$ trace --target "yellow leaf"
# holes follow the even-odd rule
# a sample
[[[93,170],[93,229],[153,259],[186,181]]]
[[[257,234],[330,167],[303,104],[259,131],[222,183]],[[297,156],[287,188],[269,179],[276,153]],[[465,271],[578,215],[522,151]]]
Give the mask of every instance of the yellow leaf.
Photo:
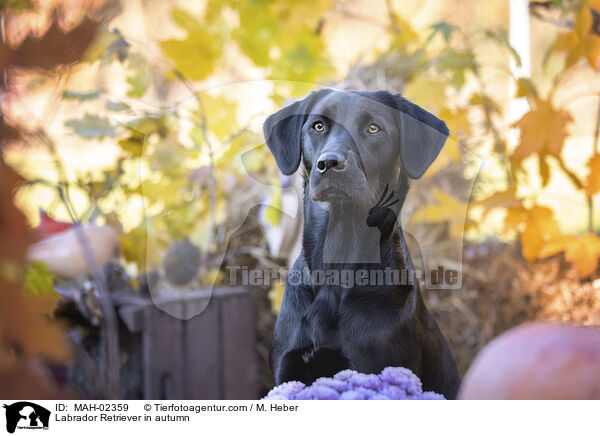
[[[198,110],[198,114],[204,113],[206,120],[208,130],[214,134],[221,141],[237,129],[237,103],[228,99],[227,97],[219,95],[214,97],[204,93],[201,97],[202,107]]]
[[[450,131],[450,137],[456,140],[461,133],[467,136],[471,134],[471,126],[468,117],[468,110],[465,108],[459,108],[452,110],[446,107],[437,113],[440,118],[445,121]]]
[[[392,44],[396,47],[404,49],[412,43],[419,41],[419,35],[409,21],[404,18],[396,13],[390,13],[391,18],[393,27],[393,33]]]
[[[172,18],[179,26],[184,28],[188,34],[186,39],[182,40],[167,40],[160,43],[161,48],[165,55],[173,60],[175,64],[175,69],[187,79],[192,80],[202,80],[208,77],[214,70],[215,62],[222,52],[222,44],[220,38],[210,32],[206,23],[200,21],[187,12],[182,9],[176,9],[172,11]]]
[[[559,157],[561,153],[564,142],[567,136],[567,125],[574,120],[570,113],[565,110],[553,108],[550,102],[545,100],[537,99],[535,109],[527,113],[513,125],[520,129],[520,141],[510,158],[513,160],[521,160],[534,153],[547,153]]]
[[[568,32],[558,37],[554,46],[554,50],[567,52],[566,67],[572,67],[580,58],[585,58],[593,69],[598,70],[600,59],[600,37],[592,32],[593,19],[591,8],[598,10],[600,6],[598,0],[583,0],[575,16],[574,30]]]
[[[282,189],[280,185],[273,183],[271,190],[271,203],[266,209],[264,213],[264,218],[271,226],[276,227],[279,222],[281,214],[282,202]]]
[[[434,223],[442,223],[447,222],[449,225],[450,238],[457,239],[463,236],[465,224],[467,204],[458,200],[436,188],[433,190],[433,196],[438,204],[426,206],[416,211],[412,218],[412,222],[417,222],[422,221]]]
[[[452,163],[456,163],[460,162],[461,156],[460,149],[456,141],[449,141],[443,148],[439,155],[429,168],[423,177],[429,177],[437,173],[441,169],[446,167]]]
[[[278,313],[280,309],[285,289],[285,284],[281,280],[277,280],[272,283],[271,289],[268,293],[268,297],[271,303],[271,307],[274,313]]]
[[[600,254],[600,237],[592,233],[586,233],[575,240],[565,251],[565,256],[566,260],[572,263],[580,275],[582,277],[586,277],[593,273],[597,267]]]
[[[600,154],[591,158],[588,163],[589,171],[586,186],[586,192],[589,197],[595,194],[600,191]]]
[[[441,80],[431,79],[422,76],[418,76],[409,82],[403,91],[403,95],[408,99],[415,102],[424,107],[434,111],[439,111],[445,108],[446,100],[445,96],[446,82]]]
[[[513,207],[507,207],[507,213],[504,220],[504,231],[506,232],[514,230],[518,230],[519,227],[527,221],[528,211],[524,207],[520,206]]]

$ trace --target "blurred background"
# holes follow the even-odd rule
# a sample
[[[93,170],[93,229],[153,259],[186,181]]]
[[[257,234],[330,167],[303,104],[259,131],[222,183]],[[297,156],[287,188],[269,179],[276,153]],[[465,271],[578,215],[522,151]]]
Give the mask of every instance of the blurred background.
[[[414,185],[402,212],[403,222],[419,249],[412,254],[427,269],[442,267],[462,271],[460,288],[424,290],[425,299],[452,347],[462,374],[480,349],[502,331],[529,320],[569,321],[600,326],[600,230],[600,156],[600,3],[596,0],[493,1],[459,0],[303,0],[162,1],[152,0],[0,0],[1,135],[0,186],[0,395],[4,398],[156,398],[225,399],[260,398],[272,387],[267,350],[284,288],[282,280],[232,287],[245,269],[280,270],[298,253],[301,218],[298,208],[298,177],[282,177],[261,136],[264,119],[287,102],[320,87],[398,92],[446,121],[452,135],[431,170]]]

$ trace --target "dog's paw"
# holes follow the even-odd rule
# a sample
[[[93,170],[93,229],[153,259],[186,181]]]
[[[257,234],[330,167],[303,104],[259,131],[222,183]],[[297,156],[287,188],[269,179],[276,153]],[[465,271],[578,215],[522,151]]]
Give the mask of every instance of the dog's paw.
[[[308,349],[306,349],[302,351],[301,352],[301,357],[304,363],[307,364],[309,363],[314,356],[315,352],[316,351],[312,348]]]

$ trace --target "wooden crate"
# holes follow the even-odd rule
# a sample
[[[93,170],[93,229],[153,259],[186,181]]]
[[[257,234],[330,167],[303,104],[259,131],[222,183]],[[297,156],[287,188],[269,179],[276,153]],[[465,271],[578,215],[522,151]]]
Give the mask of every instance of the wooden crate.
[[[258,398],[258,378],[257,374],[255,304],[251,293],[247,288],[234,288],[216,288],[212,292],[204,290],[186,292],[179,295],[160,299],[159,305],[177,316],[172,316],[157,307],[151,299],[134,296],[115,296],[114,301],[118,308],[118,313],[130,332],[142,334],[143,394],[145,399],[186,399],[209,400],[224,399],[233,400]],[[200,314],[184,320],[205,307]]]

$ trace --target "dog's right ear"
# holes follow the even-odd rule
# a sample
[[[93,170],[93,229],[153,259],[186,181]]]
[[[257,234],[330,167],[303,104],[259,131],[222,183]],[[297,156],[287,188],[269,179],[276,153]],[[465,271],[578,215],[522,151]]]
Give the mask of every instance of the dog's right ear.
[[[301,131],[305,116],[299,112],[303,101],[297,101],[285,107],[268,117],[263,126],[263,133],[268,146],[275,158],[277,164],[282,173],[286,175],[291,175],[298,169],[301,157]]]
[[[277,164],[282,173],[286,175],[291,175],[298,169],[302,154],[302,139],[301,137],[302,127],[315,103],[324,95],[333,92],[329,89],[323,89],[311,93],[304,99],[293,103],[285,107],[268,117],[263,126],[263,131],[266,142],[268,146],[275,158]]]

